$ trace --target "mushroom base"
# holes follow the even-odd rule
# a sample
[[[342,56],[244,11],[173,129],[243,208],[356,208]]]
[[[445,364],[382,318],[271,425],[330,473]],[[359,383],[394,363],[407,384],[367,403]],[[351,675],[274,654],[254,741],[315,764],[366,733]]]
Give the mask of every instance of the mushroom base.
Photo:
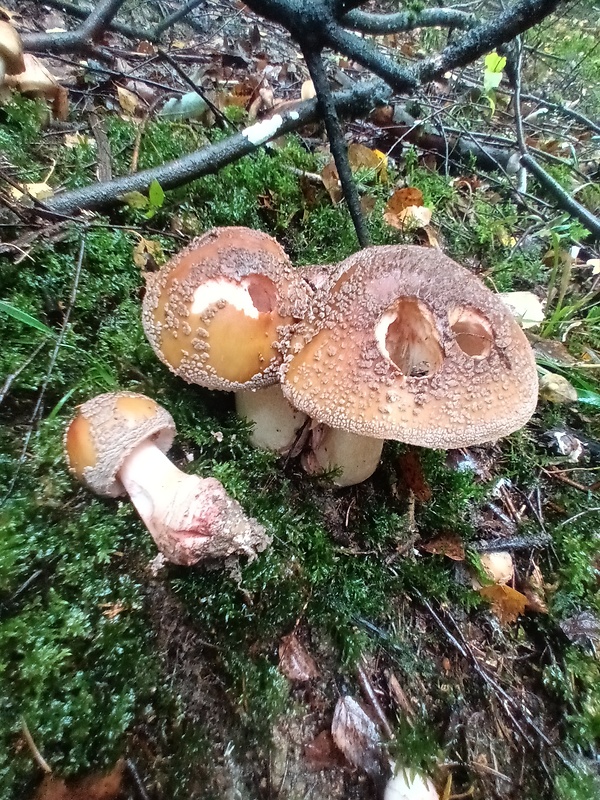
[[[201,478],[183,473],[151,442],[144,442],[126,459],[119,473],[119,477],[137,511],[161,552],[170,562],[189,566],[205,558],[222,558],[239,553],[252,557],[267,547],[270,541],[263,528],[256,520],[247,517],[238,503],[229,497],[221,483],[213,478]]]
[[[254,391],[240,391],[235,394],[236,409],[239,416],[255,424],[250,437],[250,443],[255,447],[272,451],[282,454],[287,453],[294,444],[299,431],[307,419],[307,415],[295,409],[283,395],[280,384],[275,384],[268,387]]]
[[[341,487],[355,485],[369,478],[376,469],[381,457],[384,441],[340,430],[321,424],[313,429],[310,449],[303,453],[302,462],[305,469],[310,475],[337,469],[337,474],[331,479],[334,484]]]

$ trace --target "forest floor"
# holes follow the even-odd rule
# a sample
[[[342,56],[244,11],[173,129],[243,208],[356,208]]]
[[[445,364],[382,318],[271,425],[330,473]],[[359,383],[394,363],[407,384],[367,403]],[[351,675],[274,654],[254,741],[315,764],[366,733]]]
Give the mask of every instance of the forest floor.
[[[383,755],[432,777],[442,798],[587,800],[599,795],[600,693],[600,260],[588,233],[531,179],[525,194],[515,194],[515,177],[450,153],[405,143],[397,122],[380,116],[346,123],[353,164],[373,244],[417,243],[436,246],[473,271],[495,292],[526,291],[545,301],[545,319],[529,331],[541,371],[566,377],[573,397],[545,393],[526,428],[494,444],[444,453],[387,441],[378,471],[365,483],[345,489],[304,473],[299,460],[255,450],[248,443],[249,426],[235,416],[233,396],[182,383],[157,360],[143,333],[139,312],[146,274],[212,226],[244,225],[276,236],[296,265],[336,263],[358,249],[352,222],[332,180],[327,140],[317,124],[180,188],[123,201],[107,212],[49,220],[19,188],[40,199],[111,176],[162,164],[226,135],[205,107],[173,118],[160,114],[165,102],[190,90],[152,45],[107,32],[105,46],[121,53],[109,72],[100,64],[73,56],[42,59],[69,91],[68,119],[50,122],[46,103],[14,94],[0,106],[0,683],[0,800],[34,798],[43,776],[28,735],[57,776],[70,777],[116,768],[122,797],[179,800],[194,798],[374,798],[385,778]],[[171,411],[179,432],[170,456],[186,473],[215,476],[272,537],[272,546],[250,563],[152,569],[156,548],[129,502],[95,497],[72,480],[63,457],[63,435],[78,403],[116,388],[146,393]],[[195,31],[179,24],[165,35],[172,59],[198,83],[236,128],[268,111],[273,102],[298,98],[307,73],[289,38],[236,3],[211,2],[194,11]],[[524,86],[596,119],[600,110],[598,19],[592,3],[574,3],[525,36]],[[483,91],[484,61],[427,88],[402,109],[436,137],[488,135],[515,140],[509,91]],[[527,135],[547,170],[596,215],[600,208],[600,140],[585,125],[531,100],[522,101]],[[32,2],[7,5],[30,30],[69,27],[68,14]],[[406,59],[420,58],[448,34],[424,28],[387,41]],[[480,557],[498,549],[510,554],[513,571],[507,588],[487,577]],[[427,225],[401,220],[397,190],[409,188],[432,217]],[[331,739],[332,717],[340,698],[355,699],[378,724],[350,714]],[[140,27],[156,24],[159,4],[130,5],[121,18]],[[362,76],[355,64],[331,56],[329,72],[342,86]]]

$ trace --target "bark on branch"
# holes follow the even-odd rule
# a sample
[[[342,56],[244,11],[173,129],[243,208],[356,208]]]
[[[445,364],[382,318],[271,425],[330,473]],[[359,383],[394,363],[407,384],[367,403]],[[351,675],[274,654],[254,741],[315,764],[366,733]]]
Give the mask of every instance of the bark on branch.
[[[90,50],[96,38],[104,32],[118,12],[125,0],[101,0],[82,23],[73,31],[45,34],[31,33],[22,35],[24,48],[28,51],[34,51],[41,50],[53,53],[63,53],[86,52]]]
[[[364,33],[383,35],[413,30],[420,27],[433,27],[437,26],[464,29],[473,26],[477,19],[475,15],[455,9],[435,8],[433,9],[425,9],[418,12],[403,12],[386,14],[365,12],[359,9],[351,11],[340,20],[343,26]]]

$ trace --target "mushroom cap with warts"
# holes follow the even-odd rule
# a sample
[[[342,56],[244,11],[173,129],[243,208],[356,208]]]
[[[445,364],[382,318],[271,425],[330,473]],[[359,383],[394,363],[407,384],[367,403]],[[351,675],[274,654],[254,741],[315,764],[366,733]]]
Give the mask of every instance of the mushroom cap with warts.
[[[0,21],[0,58],[4,63],[4,71],[6,75],[11,75],[21,73],[25,68],[25,64],[23,58],[23,48],[21,39],[15,28],[8,22],[4,21]]]
[[[214,389],[230,391],[259,388],[277,382],[279,368],[293,324],[303,316],[311,289],[300,272],[293,268],[287,256],[276,240],[266,234],[240,227],[214,229],[195,240],[154,275],[150,275],[143,305],[143,323],[146,334],[156,354],[172,371],[188,382]]]
[[[537,373],[532,349],[507,307],[471,273],[437,250],[415,246],[387,246],[367,248],[340,263],[330,288],[295,333],[284,368],[283,391],[293,405],[317,421],[364,436],[394,439],[430,448],[457,448],[496,439],[523,426],[534,411],[537,399]]]
[[[135,393],[125,391],[99,395],[79,406],[77,414],[66,430],[64,441],[69,468],[76,478],[97,494],[113,497],[127,494],[117,475],[126,459],[143,441],[150,440],[165,454],[169,449],[176,434],[175,423],[169,413],[149,397]]]

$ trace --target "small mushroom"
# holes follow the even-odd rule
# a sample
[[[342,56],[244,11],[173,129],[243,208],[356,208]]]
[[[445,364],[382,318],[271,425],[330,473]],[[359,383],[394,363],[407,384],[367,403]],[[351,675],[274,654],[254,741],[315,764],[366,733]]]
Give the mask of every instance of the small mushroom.
[[[279,383],[279,371],[292,329],[305,312],[311,287],[292,266],[287,256],[275,239],[263,233],[240,227],[214,229],[194,241],[156,273],[148,276],[147,290],[143,303],[143,323],[146,334],[157,356],[173,372],[188,382],[208,388],[235,392],[238,412],[256,424],[251,438],[256,446],[266,446],[276,451],[283,451],[292,444],[296,432],[303,424],[306,416],[292,408],[278,387],[265,389]]]
[[[101,394],[83,404],[65,432],[65,450],[71,472],[90,489],[100,495],[116,497],[128,494],[138,513],[163,555],[175,564],[191,565],[204,558],[220,558],[240,553],[252,556],[265,549],[269,542],[263,527],[255,520],[246,516],[238,503],[228,496],[222,484],[214,478],[201,478],[181,472],[165,455],[177,433],[171,415],[153,400],[143,395],[129,392]]]
[[[370,471],[364,462],[368,447],[373,472],[384,438],[432,448],[460,448],[496,439],[523,427],[535,409],[537,398],[537,372],[531,347],[507,307],[471,273],[437,250],[414,246],[369,247],[341,263],[329,289],[295,332],[283,370],[283,392],[292,405],[332,429],[323,433],[311,456],[324,471],[337,465],[343,469],[336,483],[348,486],[359,461],[360,476]]]
[[[23,48],[21,39],[15,28],[8,22],[4,21],[0,21],[0,87],[5,83],[6,76],[18,74],[24,70],[25,66],[23,58]]]
[[[65,120],[68,116],[69,109],[68,104],[68,90],[60,84],[36,56],[25,52],[20,70],[14,74],[6,75],[6,85],[30,97],[42,98],[51,103],[54,116],[60,120]]]

